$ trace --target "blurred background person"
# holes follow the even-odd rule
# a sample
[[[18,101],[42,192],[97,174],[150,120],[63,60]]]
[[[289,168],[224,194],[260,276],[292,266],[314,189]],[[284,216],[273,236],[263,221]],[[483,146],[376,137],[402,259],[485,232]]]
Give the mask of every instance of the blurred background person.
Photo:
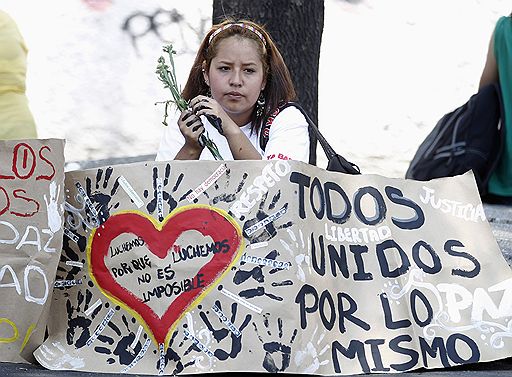
[[[494,82],[499,82],[503,99],[504,109],[504,116],[505,138],[504,149],[497,167],[492,174],[488,184],[490,195],[485,200],[490,203],[507,204],[512,204],[512,13],[508,16],[503,16],[498,19],[493,33],[490,40],[485,65],[480,79],[479,88]]]
[[[36,125],[28,104],[28,100],[25,93],[26,89],[27,48],[23,38],[14,20],[4,11],[0,10],[0,139],[24,139],[37,138]]]

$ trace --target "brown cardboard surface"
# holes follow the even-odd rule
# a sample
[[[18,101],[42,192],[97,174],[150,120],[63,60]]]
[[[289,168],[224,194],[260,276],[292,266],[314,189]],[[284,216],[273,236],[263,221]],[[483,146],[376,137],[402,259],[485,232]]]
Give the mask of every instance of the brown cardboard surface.
[[[22,362],[34,360],[32,353],[43,342],[51,300],[55,275],[62,245],[62,226],[64,207],[64,141],[56,139],[42,140],[26,140],[0,141],[0,296],[1,300],[0,317],[0,360]]]
[[[122,165],[66,173],[66,224],[61,261],[57,274],[48,338],[35,353],[37,360],[47,368],[119,373],[158,374],[224,372],[285,372],[323,375],[390,372],[445,367],[509,357],[511,353],[509,322],[512,312],[510,286],[512,274],[499,249],[484,214],[472,174],[424,182],[387,178],[376,175],[348,176],[292,161],[175,162]]]

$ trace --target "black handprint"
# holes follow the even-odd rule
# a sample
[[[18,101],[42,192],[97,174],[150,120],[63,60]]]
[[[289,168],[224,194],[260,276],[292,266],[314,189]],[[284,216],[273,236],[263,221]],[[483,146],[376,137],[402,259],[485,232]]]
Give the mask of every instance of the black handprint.
[[[278,336],[278,340],[271,340],[266,343],[258,331],[256,323],[252,323],[265,352],[265,356],[262,365],[267,371],[272,373],[283,372],[289,367],[291,358],[291,347],[299,330],[294,329],[289,344],[285,344],[282,342],[283,334],[283,322],[281,318],[277,318]],[[268,319],[269,314],[267,313],[264,317],[264,323],[267,335],[272,338],[272,334],[270,330],[270,323]],[[273,357],[281,355],[280,367],[277,366],[275,358]],[[278,353],[278,355],[273,354]]]
[[[194,364],[194,360],[191,361],[185,364],[182,363],[180,355],[174,350],[183,347],[183,341],[178,344],[177,346],[173,346],[177,335],[179,330],[175,330],[171,338],[166,352],[164,358],[164,364],[163,369],[167,366],[169,361],[174,361],[175,365],[174,369],[171,374],[174,376],[180,373],[186,368]],[[158,360],[156,368],[158,370],[162,369],[159,364],[161,360]],[[152,353],[157,354],[157,349]]]
[[[201,310],[199,314],[202,320],[212,334],[217,343],[219,344],[230,335],[231,345],[229,351],[221,348],[218,348],[213,352],[217,359],[222,361],[231,358],[235,358],[241,352],[242,344],[242,335],[243,331],[248,325],[252,318],[252,314],[246,314],[246,315],[242,323],[237,327],[238,331],[237,333],[227,328],[216,314],[213,314],[221,324],[219,328],[215,328],[212,324],[208,316],[210,314],[210,310],[205,311]],[[231,311],[230,322],[236,326],[235,324],[237,317],[238,303],[231,303]],[[215,304],[219,311],[222,312],[222,304],[217,300]],[[196,346],[192,344],[191,348],[197,351],[201,350]],[[202,309],[200,305],[198,309]]]
[[[111,209],[119,207],[119,202],[113,205],[110,204],[112,198],[116,193],[119,187],[119,183],[118,178],[116,178],[110,190],[110,195],[105,192],[111,180],[113,169],[112,167],[108,167],[105,171],[105,175],[103,176],[104,171],[101,167],[97,171],[95,179],[95,188],[93,192],[91,177],[86,177],[86,193],[96,209],[100,225],[104,223],[109,218]],[[100,189],[100,182],[103,181]]]
[[[286,203],[278,210],[276,210],[276,206],[281,197],[281,193],[279,190],[273,197],[266,211],[264,210],[269,192],[263,195],[258,210],[255,217],[246,221],[243,226],[243,230],[244,234],[251,244],[252,243],[267,242],[276,236],[278,230],[288,228],[294,224],[290,221],[282,225],[276,226],[275,220],[269,222],[260,229],[254,231],[250,231],[253,226],[272,215],[276,216],[278,212],[284,214],[288,209],[288,203]],[[283,215],[277,215],[280,217]]]
[[[265,276],[263,270],[264,266],[257,265],[250,270],[241,269],[246,263],[242,261],[238,270],[234,275],[233,282],[237,285],[243,284],[251,278],[259,283],[265,284]],[[248,299],[260,296],[266,296],[277,301],[283,301],[283,297],[267,292],[264,285],[259,287],[243,290],[238,293],[241,297]],[[272,282],[272,287],[288,286],[293,285],[293,281],[288,279],[280,282]],[[278,250],[273,250],[266,255],[265,259],[275,260],[279,255]],[[283,271],[282,269],[273,268],[269,271],[269,275]]]
[[[88,316],[85,313],[88,309],[91,303],[92,297],[93,297],[92,292],[87,289],[85,291],[85,298],[82,291],[78,291],[76,299],[76,307],[72,306],[71,300],[67,298],[66,307],[68,319],[68,324],[66,334],[66,338],[68,345],[74,345],[78,348],[85,346],[87,341],[91,337],[90,327],[93,320],[99,312],[103,305],[101,304],[94,309]]]
[[[96,179],[95,192],[92,192],[91,182],[91,178],[86,178],[86,188],[85,190],[79,182],[74,183],[77,191],[72,199],[69,194],[70,188],[66,189],[66,197],[64,219],[65,219],[62,251],[58,271],[57,280],[73,280],[83,267],[79,265],[85,265],[85,254],[87,243],[87,239],[89,231],[99,226],[100,221],[99,216],[104,222],[105,218],[105,209],[100,210],[101,216],[97,213],[93,214],[89,207],[92,206],[96,212],[94,201],[98,200],[105,205],[107,213],[109,209],[108,205],[110,198],[98,191],[99,187],[99,183],[103,174],[103,170],[99,169],[96,175]],[[112,172],[112,168],[108,168],[103,185],[107,188]],[[110,195],[114,195],[118,186],[116,179]],[[64,277],[60,274],[67,274]],[[115,207],[119,206],[118,202]],[[87,199],[83,196],[86,195]]]
[[[222,193],[218,194],[220,187],[218,181],[215,181],[213,187],[215,190],[215,195],[210,200],[210,195],[206,191],[203,193],[208,200],[209,198],[211,205],[216,206],[220,202],[230,203],[235,201],[239,192],[243,189],[248,177],[248,173],[243,173],[242,179],[238,184],[234,192],[229,192],[228,188],[230,184],[231,180],[231,169],[227,168],[225,172],[224,187],[220,191]]]
[[[107,326],[102,333],[98,336],[97,340],[104,344],[103,345],[94,347],[95,351],[102,354],[112,355],[112,354],[118,357],[117,362],[123,365],[129,365],[135,358],[143,346],[139,339],[132,347],[136,337],[135,332],[131,330],[127,317],[123,314],[121,318],[128,334],[124,335],[120,328],[111,321],[108,322]],[[111,364],[115,362],[114,358],[107,359],[107,363]],[[135,318],[132,318],[130,323],[135,324],[136,322]],[[111,336],[109,336],[109,329],[115,333]],[[147,340],[147,334],[143,334],[143,339]],[[119,306],[114,309],[119,310]],[[110,347],[116,347],[112,350]]]
[[[165,201],[169,206],[167,214],[173,211],[177,206],[177,201],[173,198],[172,193],[176,192],[184,177],[184,173],[181,173],[178,177],[170,193],[165,190],[165,188],[169,183],[169,179],[171,171],[171,165],[166,163],[164,177],[162,180],[162,187],[159,187],[159,176],[158,167],[153,167],[153,198],[146,206],[148,213],[152,214],[158,209],[159,201],[160,190],[161,190],[162,200],[161,206]],[[161,208],[161,213],[159,213],[159,220],[162,222],[166,214],[163,213],[163,208]],[[145,190],[143,194],[146,199],[149,197],[149,191]],[[179,199],[180,201],[184,199],[184,197]]]
[[[82,267],[79,267],[79,264],[85,265],[85,253],[87,242],[87,238],[84,236],[76,234],[77,242],[66,236],[63,237],[62,251],[59,264],[57,268],[56,280],[71,280],[76,279],[76,276],[82,272]],[[70,264],[66,264],[67,261],[74,262]]]

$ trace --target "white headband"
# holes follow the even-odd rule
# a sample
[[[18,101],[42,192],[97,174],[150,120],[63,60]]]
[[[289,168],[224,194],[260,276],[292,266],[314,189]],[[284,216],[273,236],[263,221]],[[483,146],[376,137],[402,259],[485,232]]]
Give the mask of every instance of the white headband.
[[[262,33],[257,30],[253,26],[242,23],[229,23],[219,28],[213,33],[210,35],[208,44],[210,44],[214,37],[224,30],[228,29],[233,26],[236,26],[249,30],[258,36],[258,37],[266,47],[266,42],[264,37],[263,37]]]

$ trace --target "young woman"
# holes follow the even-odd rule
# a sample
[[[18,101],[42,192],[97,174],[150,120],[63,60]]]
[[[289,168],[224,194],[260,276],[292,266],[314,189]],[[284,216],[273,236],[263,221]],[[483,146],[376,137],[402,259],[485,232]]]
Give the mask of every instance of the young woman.
[[[486,62],[480,80],[480,87],[493,82],[499,82],[502,94],[504,107],[504,114],[505,140],[503,152],[497,167],[491,176],[489,183],[489,197],[483,198],[488,202],[512,204],[512,14],[510,15],[501,17],[497,22],[492,36],[490,40]]]
[[[177,122],[182,136],[178,141],[170,126],[164,133],[157,156],[157,160],[166,160],[175,159],[188,160],[201,159],[210,160],[214,159],[213,155],[199,143],[199,136],[206,131],[210,138],[217,146],[221,155],[224,160],[255,160],[276,158],[297,160],[305,162],[309,161],[309,142],[308,123],[300,111],[294,107],[288,107],[275,115],[275,111],[280,105],[296,99],[296,94],[289,72],[277,47],[263,27],[251,21],[242,20],[237,22],[226,21],[212,27],[201,44],[182,94],[189,103],[189,109],[181,113]],[[265,121],[272,120],[267,144],[264,151],[259,147],[259,136]]]

